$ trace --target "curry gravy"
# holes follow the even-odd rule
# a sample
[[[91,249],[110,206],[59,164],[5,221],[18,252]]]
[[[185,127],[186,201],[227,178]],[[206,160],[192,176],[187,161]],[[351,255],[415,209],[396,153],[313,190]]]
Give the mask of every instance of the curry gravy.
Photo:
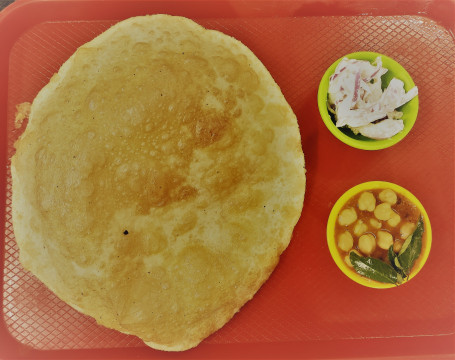
[[[338,244],[339,236],[347,231],[352,235],[353,240],[353,244],[351,249],[347,251],[342,250],[338,245],[337,248],[342,258],[349,257],[349,252],[353,250],[364,256],[370,256],[384,261],[389,263],[388,256],[388,249],[384,249],[377,245],[378,237],[378,231],[386,231],[392,235],[394,245],[397,241],[402,244],[406,239],[400,229],[402,229],[405,224],[410,223],[414,224],[414,230],[420,216],[420,212],[416,205],[403,195],[399,193],[395,192],[396,196],[396,203],[391,206],[392,211],[396,213],[400,216],[400,220],[393,226],[386,220],[380,220],[376,218],[374,211],[362,210],[359,209],[359,199],[363,193],[368,192],[372,194],[376,202],[375,207],[385,202],[380,200],[379,195],[384,189],[380,188],[366,191],[357,194],[347,201],[341,210],[340,213],[345,209],[354,209],[358,218],[349,225],[342,225],[337,221],[335,227],[335,237]],[[365,254],[359,247],[359,237],[365,234],[372,234],[377,244],[371,254]],[[366,225],[366,230],[361,233],[355,234],[355,228],[360,220]],[[370,221],[372,221],[378,225],[374,227]],[[425,231],[423,237],[423,243],[425,243]]]

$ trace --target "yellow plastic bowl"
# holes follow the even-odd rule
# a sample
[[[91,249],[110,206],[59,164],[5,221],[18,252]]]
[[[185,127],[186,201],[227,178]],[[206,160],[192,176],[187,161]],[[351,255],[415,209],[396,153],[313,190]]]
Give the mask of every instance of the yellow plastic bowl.
[[[361,135],[355,135],[349,128],[337,128],[332,120],[327,108],[329,83],[330,77],[335,71],[338,64],[344,58],[373,61],[379,56],[381,56],[384,67],[388,69],[388,72],[382,76],[382,88],[387,87],[390,81],[395,77],[403,81],[405,90],[408,91],[415,86],[414,82],[409,74],[399,63],[387,56],[373,52],[356,52],[344,56],[331,65],[325,73],[320,83],[318,93],[318,103],[319,111],[324,122],[331,133],[337,138],[346,144],[352,147],[365,150],[380,150],[394,145],[403,139],[410,131],[414,125],[417,117],[419,105],[418,95],[410,101],[397,109],[403,112],[402,118],[404,125],[404,129],[390,139],[378,140],[371,139]]]
[[[392,183],[381,181],[372,181],[357,185],[344,193],[337,201],[333,207],[328,219],[327,228],[327,240],[330,253],[336,264],[344,274],[354,281],[362,285],[373,288],[378,288],[382,289],[396,287],[396,285],[388,283],[382,283],[369,279],[358,274],[346,264],[338,251],[335,236],[335,225],[339,214],[343,206],[354,196],[366,190],[381,189],[388,188],[404,196],[417,206],[423,218],[424,222],[425,235],[422,242],[421,256],[417,260],[407,282],[417,275],[424,265],[429,255],[432,241],[432,234],[430,222],[427,214],[423,206],[415,196],[407,190],[400,186]]]

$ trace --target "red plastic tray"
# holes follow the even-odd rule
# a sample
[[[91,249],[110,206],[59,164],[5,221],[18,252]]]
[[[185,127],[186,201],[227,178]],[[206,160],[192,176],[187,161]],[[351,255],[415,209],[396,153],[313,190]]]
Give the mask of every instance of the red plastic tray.
[[[0,326],[0,357],[6,359],[34,359],[209,358],[282,358],[410,358],[455,358],[455,349],[454,150],[455,92],[455,1],[261,1],[240,1],[40,0],[19,0],[0,13],[0,233],[5,235],[0,243],[3,317]],[[262,60],[279,85],[298,118],[307,165],[307,189],[304,208],[291,243],[271,277],[258,293],[228,324],[197,347],[184,353],[166,353],[147,348],[136,338],[103,328],[59,300],[35,278],[20,266],[11,223],[11,185],[9,163],[17,133],[13,125],[15,104],[31,100],[76,48],[118,21],[134,15],[164,13],[186,16],[209,28],[220,30],[241,40]],[[331,258],[326,244],[325,229],[331,206],[344,191],[360,182],[382,180],[398,183],[415,194],[427,209],[433,229],[433,243],[428,262],[418,276],[405,285],[389,290],[370,289],[355,283],[342,274]],[[389,149],[371,152],[351,148],[334,138],[325,127],[318,113],[316,97],[319,82],[326,68],[344,54],[363,50],[380,52],[397,60],[408,70],[419,88],[420,109],[416,125],[403,141]]]

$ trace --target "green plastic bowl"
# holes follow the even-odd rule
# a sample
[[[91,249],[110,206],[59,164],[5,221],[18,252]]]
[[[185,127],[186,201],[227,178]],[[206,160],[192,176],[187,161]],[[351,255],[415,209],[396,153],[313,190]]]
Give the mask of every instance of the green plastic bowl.
[[[394,145],[403,139],[411,130],[416,120],[419,106],[418,95],[410,101],[397,109],[403,113],[402,119],[405,127],[402,131],[391,138],[382,140],[374,140],[361,135],[355,135],[349,128],[337,128],[332,120],[327,107],[329,82],[330,76],[334,73],[336,68],[339,63],[344,58],[373,61],[379,56],[382,58],[383,67],[387,68],[388,72],[382,76],[382,87],[386,88],[393,77],[403,80],[406,92],[415,86],[414,82],[409,74],[399,63],[387,56],[373,52],[356,52],[344,56],[332,64],[325,73],[320,83],[318,91],[318,105],[321,116],[326,126],[333,135],[344,143],[352,147],[365,150],[380,150]]]

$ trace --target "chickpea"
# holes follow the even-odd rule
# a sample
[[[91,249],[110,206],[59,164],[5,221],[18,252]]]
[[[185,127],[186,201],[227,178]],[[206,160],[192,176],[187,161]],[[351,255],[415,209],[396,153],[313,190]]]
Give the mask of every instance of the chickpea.
[[[346,263],[349,267],[353,267],[353,266],[350,260],[350,256],[351,252],[353,252],[360,256],[363,256],[356,250],[352,250],[349,252],[350,253],[346,255],[344,259]]]
[[[338,240],[338,247],[343,251],[347,252],[352,248],[353,244],[353,238],[349,231],[345,231],[345,232],[339,235]]]
[[[368,255],[372,254],[375,249],[376,245],[375,237],[371,234],[363,234],[359,239],[358,243],[359,249],[363,254]]]
[[[405,239],[413,233],[415,229],[416,225],[410,222],[407,222],[403,224],[400,229],[400,235],[402,239]]]
[[[385,189],[379,193],[379,199],[383,202],[384,202],[388,203],[392,205],[396,204],[397,200],[397,196],[395,192],[393,190],[389,189]]]
[[[377,219],[382,221],[386,221],[390,219],[392,215],[393,210],[392,212],[391,205],[388,203],[382,203],[378,205],[377,205],[375,209],[374,210],[374,214]]]
[[[348,208],[341,211],[338,217],[338,221],[340,225],[345,226],[351,225],[353,223],[357,220],[357,214],[354,208],[350,207],[352,208]]]
[[[369,222],[372,227],[376,229],[380,229],[382,227],[382,223],[376,219],[375,218],[371,218]]]
[[[360,218],[356,223],[353,231],[355,236],[356,235],[358,237],[364,233],[368,230],[368,227]]]
[[[392,210],[392,214],[389,220],[387,221],[388,225],[389,225],[393,227],[397,226],[400,223],[401,219],[401,218],[399,214]]]
[[[388,232],[383,230],[379,230],[377,234],[377,243],[380,248],[386,250],[388,250],[393,244],[394,243],[392,234]]]
[[[373,194],[369,192],[363,192],[360,196],[358,200],[358,204],[359,210],[366,210],[372,212],[375,208],[376,204],[376,200]]]
[[[404,243],[404,240],[400,240],[402,239],[398,240],[395,240],[394,244],[393,245],[393,250],[395,253],[399,253]]]

